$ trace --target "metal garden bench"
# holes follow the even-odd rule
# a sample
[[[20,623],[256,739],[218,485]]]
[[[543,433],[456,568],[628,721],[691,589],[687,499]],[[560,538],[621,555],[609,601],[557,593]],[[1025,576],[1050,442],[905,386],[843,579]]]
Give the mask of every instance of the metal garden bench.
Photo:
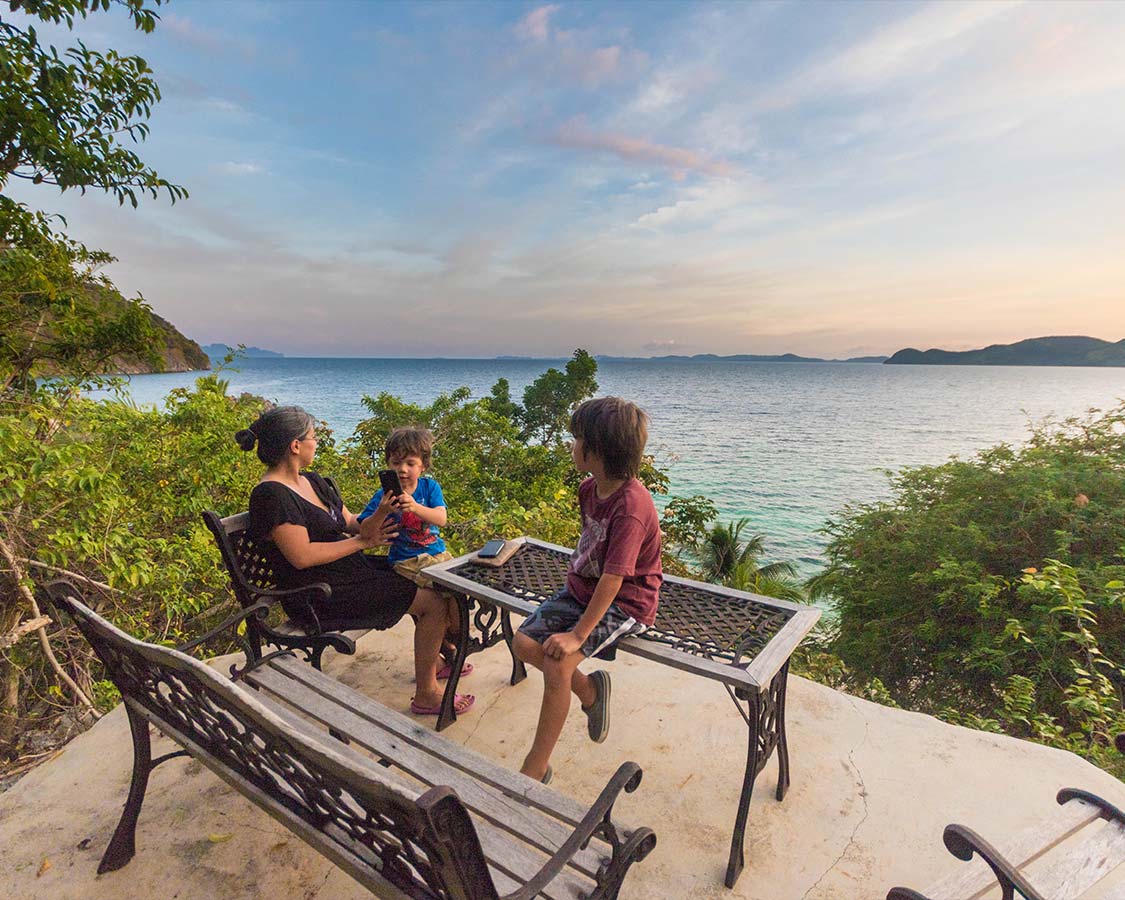
[[[649,828],[625,829],[611,817],[619,792],[633,792],[642,780],[637,764],[623,763],[591,806],[584,806],[535,781],[502,768],[343,685],[285,652],[251,661],[230,680],[183,652],[137,641],[88,610],[69,581],[56,581],[44,588],[51,603],[71,616],[104,663],[126,706],[134,747],[133,776],[124,812],[97,871],[120,870],[135,854],[135,830],[151,769],[169,759],[190,754],[379,897],[457,900],[615,898],[632,864],[644,858],[656,844]],[[149,724],[185,749],[151,759]],[[235,615],[193,646],[266,609],[265,603]],[[350,743],[332,739],[320,726],[329,724]]]
[[[1056,798],[1061,807],[1058,813],[995,846],[971,829],[959,824],[951,824],[944,829],[943,840],[950,853],[969,864],[921,892],[901,887],[892,888],[886,900],[974,900],[994,896],[998,887],[1003,900],[1011,900],[1016,893],[1027,900],[1072,900],[1082,895],[1125,861],[1125,812],[1092,794],[1078,789],[1063,789]]]
[[[620,650],[723,684],[748,727],[748,746],[745,771],[731,843],[725,884],[732,888],[744,866],[744,834],[754,781],[776,748],[780,765],[776,796],[781,801],[790,784],[788,747],[785,726],[785,702],[789,657],[821,615],[818,609],[693,580],[665,576],[655,625],[642,634],[621,641]],[[525,616],[564,585],[571,549],[524,537],[522,547],[499,568],[478,563],[472,553],[426,569],[435,583],[479,601],[483,610],[500,610],[504,634],[510,642],[511,626],[507,619],[512,612]],[[515,684],[527,676],[523,663],[515,659],[510,683]]]

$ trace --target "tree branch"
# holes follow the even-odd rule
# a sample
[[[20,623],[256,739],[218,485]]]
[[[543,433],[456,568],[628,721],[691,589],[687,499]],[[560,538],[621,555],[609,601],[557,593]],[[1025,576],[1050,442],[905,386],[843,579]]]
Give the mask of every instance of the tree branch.
[[[60,680],[71,692],[79,702],[85,706],[97,718],[102,717],[90,699],[63,668],[55,656],[46,633],[46,628],[42,625],[36,629],[42,650],[50,665]],[[24,582],[24,573],[17,556],[4,538],[0,536],[0,550],[13,572],[18,589],[28,603],[34,619],[44,618],[35,598]]]

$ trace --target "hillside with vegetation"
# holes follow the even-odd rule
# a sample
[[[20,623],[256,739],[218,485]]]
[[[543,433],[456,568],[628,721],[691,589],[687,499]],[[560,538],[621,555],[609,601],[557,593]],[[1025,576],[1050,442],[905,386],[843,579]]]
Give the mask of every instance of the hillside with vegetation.
[[[996,344],[981,349],[966,351],[949,351],[937,349],[922,351],[911,348],[899,350],[884,362],[890,365],[984,365],[1009,366],[1093,366],[1098,367],[1125,366],[1125,339],[1115,343],[1086,336],[1051,336],[1029,339],[1006,345]]]

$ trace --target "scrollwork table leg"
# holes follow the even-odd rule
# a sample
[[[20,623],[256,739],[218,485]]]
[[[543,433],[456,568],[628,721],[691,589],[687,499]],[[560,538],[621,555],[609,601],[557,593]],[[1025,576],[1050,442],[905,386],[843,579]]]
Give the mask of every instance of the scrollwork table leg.
[[[507,610],[501,610],[501,627],[506,644],[513,661],[513,665],[510,685],[515,686],[527,677],[526,665],[515,653],[513,647],[514,632],[511,621],[511,613]]]
[[[450,665],[451,672],[443,696],[441,710],[435,730],[440,731],[456,721],[455,699],[461,672],[468,654],[470,637],[470,612],[471,598],[463,594],[456,595],[458,618],[458,635],[456,641],[456,651]]]
[[[779,732],[778,745],[779,768],[776,795],[778,801],[783,800],[790,786],[790,769],[785,716],[786,710],[787,678],[789,666],[788,660],[775,677],[771,686],[771,691],[776,691],[777,703],[777,727]]]
[[[748,747],[746,765],[736,820],[733,832],[725,884],[727,888],[733,888],[745,864],[744,853],[744,836],[754,781],[759,768],[759,744],[760,696],[755,693],[748,698],[749,707]]]

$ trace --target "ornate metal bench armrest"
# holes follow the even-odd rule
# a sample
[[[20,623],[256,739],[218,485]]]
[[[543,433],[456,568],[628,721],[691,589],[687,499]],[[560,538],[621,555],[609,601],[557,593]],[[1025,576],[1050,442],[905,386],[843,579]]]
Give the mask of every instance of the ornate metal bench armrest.
[[[990,843],[970,828],[955,823],[947,826],[943,833],[943,842],[950,853],[959,859],[968,862],[976,853],[991,868],[1001,890],[1002,897],[1010,900],[1015,892],[1027,900],[1045,900],[1016,868]],[[930,900],[926,895],[905,887],[896,887],[887,893],[887,900]]]
[[[273,602],[286,598],[298,598],[305,594],[315,595],[320,594],[322,599],[326,601],[331,598],[331,587],[325,583],[314,583],[309,585],[293,588],[284,589],[278,588],[261,588],[251,587],[250,592],[256,598]],[[311,598],[304,601],[315,633],[319,634],[323,632]]]
[[[271,605],[269,601],[262,600],[229,616],[205,634],[193,640],[175,647],[179,652],[188,653],[211,640],[230,630],[231,634],[226,637],[240,644],[248,659],[253,658],[254,654],[250,645],[238,631],[236,627],[244,621],[254,617],[264,621]]]
[[[1004,897],[1011,897],[1013,889],[1027,900],[1046,900],[1042,896],[1010,862],[991,844],[970,828],[957,824],[951,824],[946,827],[943,833],[943,841],[951,854],[964,861],[970,860],[975,852],[992,868]]]
[[[604,861],[597,877],[597,887],[587,900],[614,896],[631,863],[644,859],[655,846],[656,838],[651,829],[643,827],[631,832],[619,834],[611,818],[613,805],[621,791],[632,793],[640,784],[643,772],[635,762],[626,762],[621,765],[572,834],[531,880],[518,890],[506,895],[502,900],[532,900],[562,869],[578,850],[586,847],[592,837],[599,836],[608,842],[612,849],[612,856]]]

